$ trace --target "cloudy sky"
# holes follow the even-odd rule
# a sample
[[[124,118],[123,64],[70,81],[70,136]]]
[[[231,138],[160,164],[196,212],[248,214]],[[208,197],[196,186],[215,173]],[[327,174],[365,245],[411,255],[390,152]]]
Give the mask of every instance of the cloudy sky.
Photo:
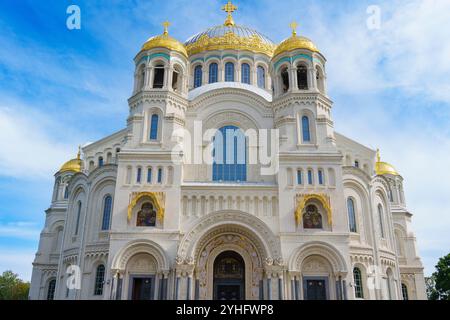
[[[132,89],[133,58],[148,37],[162,32],[161,22],[167,19],[172,22],[170,34],[182,41],[210,26],[223,23],[224,14],[220,9],[225,0],[102,0],[94,1],[70,0],[2,0],[0,6],[0,271],[11,269],[25,279],[31,279],[31,265],[50,200],[54,174],[62,163],[76,155],[78,145],[95,140],[124,128],[128,110],[127,101]],[[413,215],[413,226],[427,275],[433,272],[437,259],[450,251],[450,9],[450,0],[369,1],[289,0],[235,0],[240,9],[234,15],[237,23],[254,27],[277,43],[290,35],[289,23],[293,20],[300,22],[298,33],[312,39],[327,58],[329,96],[334,100],[333,115],[337,131],[373,148],[380,147],[383,159],[393,164],[404,177],[407,205]],[[68,30],[66,26],[66,9],[71,3],[81,7],[81,30]],[[379,28],[369,28],[374,10],[369,5],[376,5],[381,17]]]

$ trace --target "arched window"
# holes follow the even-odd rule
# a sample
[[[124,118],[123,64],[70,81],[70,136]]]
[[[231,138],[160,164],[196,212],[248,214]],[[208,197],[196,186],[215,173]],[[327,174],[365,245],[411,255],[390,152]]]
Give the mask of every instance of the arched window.
[[[382,204],[378,204],[378,211],[379,219],[380,233],[382,238],[385,238],[384,226],[383,219],[384,214],[383,213],[383,209],[381,205]]]
[[[229,82],[233,82],[234,80],[234,64],[231,62],[227,62],[225,65],[225,81]]]
[[[180,85],[181,79],[180,81],[181,76],[181,72],[177,69],[174,69],[172,75],[172,89],[175,91],[181,91],[179,90],[181,86]]]
[[[353,270],[354,286],[355,294],[355,298],[359,298],[363,299],[364,297],[363,289],[362,278],[361,272],[359,268],[355,267]]]
[[[157,177],[157,181],[158,183],[162,183],[162,168],[159,168],[158,170]]]
[[[69,189],[67,185],[66,184],[64,191],[64,199],[68,199],[69,195]]]
[[[258,66],[257,69],[257,83],[258,87],[264,89],[265,87],[265,70],[262,66]]]
[[[355,168],[359,168],[359,161],[357,160],[355,160],[354,165]]]
[[[285,67],[281,70],[280,76],[281,76],[282,93],[286,93],[289,89],[290,85],[289,84],[289,78],[288,69],[289,68]]]
[[[112,154],[113,153],[109,152],[107,154],[106,162],[107,164],[111,164],[112,162]]]
[[[302,116],[302,139],[304,143],[307,142],[311,142],[310,126],[309,119],[307,116]]]
[[[307,172],[308,182],[309,185],[312,185],[313,183],[313,172],[310,168]]]
[[[140,211],[138,212],[136,225],[139,227],[143,226],[144,227],[155,226],[156,224],[156,210],[152,202],[145,202],[142,206]]]
[[[357,232],[356,221],[355,211],[354,202],[352,198],[347,198],[347,207],[349,222],[349,228],[350,232]]]
[[[104,163],[103,157],[99,157],[98,160],[98,166],[101,167],[105,164]]]
[[[307,76],[307,68],[304,66],[302,65],[297,68],[297,73],[298,89],[302,90],[306,90],[308,89]]]
[[[151,183],[152,181],[152,169],[151,167],[147,169],[147,183]]]
[[[213,160],[213,181],[246,181],[246,139],[244,133],[237,126],[224,126],[217,131],[214,137]]]
[[[82,205],[81,201],[78,201],[77,208],[77,215],[75,229],[75,233],[73,234],[78,235],[79,227],[81,212]]]
[[[54,300],[55,291],[56,285],[56,279],[51,279],[48,284],[47,295],[47,300]]]
[[[318,181],[319,185],[323,185],[324,183],[324,174],[322,169],[319,169],[318,172]]]
[[[317,66],[316,71],[316,78],[317,86],[318,90],[322,93],[325,93],[324,86],[324,78],[322,73]]]
[[[142,168],[138,167],[137,170],[136,182],[139,183],[141,183],[142,173]]]
[[[305,211],[303,215],[303,227],[306,229],[321,229],[322,227],[322,217],[317,208],[315,205],[307,205]]]
[[[164,82],[164,66],[162,65],[157,65],[154,69],[153,88],[163,88]]]
[[[202,67],[203,66],[199,65],[195,67],[194,72],[194,88],[200,87],[202,84]]]
[[[300,170],[297,170],[297,184],[299,184],[299,185],[303,184],[303,177],[302,170],[298,169]]]
[[[403,282],[401,285],[402,292],[402,296],[403,300],[409,300],[408,291],[407,287]]]
[[[140,71],[138,77],[139,75],[139,89],[143,89],[145,85],[145,66],[143,65],[141,65]]]
[[[157,140],[158,136],[158,127],[159,117],[157,114],[153,114],[151,117],[150,130],[150,140]]]
[[[110,222],[112,205],[112,197],[109,195],[105,197],[103,207],[103,213],[102,226],[102,230],[109,230],[110,226]]]
[[[105,274],[105,266],[103,265],[99,265],[96,270],[95,284],[94,289],[94,295],[101,295],[103,294],[103,290]]]
[[[243,83],[250,84],[250,68],[249,64],[245,63],[244,62],[241,66],[241,82]]]
[[[218,82],[218,67],[217,63],[211,63],[209,66],[209,83],[213,83]]]

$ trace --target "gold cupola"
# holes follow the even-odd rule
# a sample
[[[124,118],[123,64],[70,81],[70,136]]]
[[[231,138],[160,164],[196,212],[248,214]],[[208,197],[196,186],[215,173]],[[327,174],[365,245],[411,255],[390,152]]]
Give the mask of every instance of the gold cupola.
[[[81,172],[82,163],[81,158],[81,151],[79,150],[76,158],[70,160],[63,164],[63,165],[58,172],[60,173],[67,172]]]
[[[394,167],[390,164],[386,162],[382,162],[380,158],[380,153],[378,148],[377,151],[377,161],[375,165],[375,171],[377,175],[391,175],[398,176],[399,174]]]
[[[305,49],[314,52],[320,52],[313,42],[309,39],[302,36],[298,36],[296,30],[299,25],[295,22],[291,22],[290,26],[292,30],[292,36],[285,40],[280,43],[277,47],[274,52],[274,57],[282,53],[298,49]]]
[[[164,30],[163,34],[149,38],[142,47],[141,51],[149,50],[155,48],[166,48],[170,50],[178,52],[187,57],[187,52],[185,46],[180,42],[174,38],[170,36],[168,32],[168,28],[170,24],[167,20],[163,24]]]
[[[229,2],[221,8],[228,14],[223,24],[211,27],[189,38],[184,44],[189,55],[193,55],[202,52],[220,50],[238,50],[249,51],[255,53],[261,53],[271,57],[276,46],[270,39],[257,31],[251,28],[245,26],[237,25],[234,21],[232,14],[238,8],[229,1]]]

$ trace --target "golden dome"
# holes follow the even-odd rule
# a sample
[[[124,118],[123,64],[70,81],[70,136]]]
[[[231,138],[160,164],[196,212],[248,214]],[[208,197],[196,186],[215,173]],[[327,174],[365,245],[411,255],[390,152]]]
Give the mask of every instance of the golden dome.
[[[274,57],[284,52],[290,51],[298,49],[306,49],[315,52],[319,52],[318,48],[315,45],[311,40],[307,38],[302,36],[298,36],[296,30],[298,24],[294,22],[289,25],[292,29],[292,36],[286,39],[279,44],[275,50]]]
[[[399,174],[394,167],[390,164],[389,163],[380,161],[380,154],[378,149],[377,151],[377,161],[375,165],[375,170],[377,175],[386,175],[384,174],[393,175],[399,175]]]
[[[150,38],[146,41],[142,47],[141,51],[149,50],[155,48],[166,48],[173,51],[177,51],[187,57],[187,53],[186,49],[183,44],[168,34],[168,26],[171,24],[167,21],[163,23],[164,31],[162,35],[155,36]]]
[[[232,4],[230,0],[222,9],[227,13],[227,17],[223,25],[214,26],[189,38],[184,44],[189,55],[191,55],[206,51],[221,50],[245,50],[257,53],[262,53],[271,57],[276,46],[269,38],[253,29],[243,26],[236,25],[231,14],[238,8]]]
[[[77,158],[73,159],[70,160],[63,164],[59,171],[61,173],[70,171],[75,172],[81,172],[81,167],[82,163],[80,157],[80,150],[77,155]]]

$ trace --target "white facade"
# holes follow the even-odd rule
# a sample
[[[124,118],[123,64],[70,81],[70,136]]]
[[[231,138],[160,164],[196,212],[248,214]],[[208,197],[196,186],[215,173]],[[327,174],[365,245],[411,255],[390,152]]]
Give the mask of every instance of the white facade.
[[[426,299],[422,264],[416,250],[415,237],[410,225],[412,214],[406,209],[402,177],[394,172],[377,172],[376,152],[334,131],[331,113],[332,103],[326,92],[326,60],[321,53],[302,48],[295,48],[273,57],[249,50],[231,49],[210,50],[188,55],[162,46],[140,51],[135,59],[136,69],[134,92],[129,100],[129,113],[126,129],[82,148],[81,170],[62,170],[57,173],[54,193],[34,263],[30,294],[31,299],[129,299],[133,298],[162,299],[211,299],[215,298],[278,299],[402,299],[406,290],[409,299]],[[262,174],[263,165],[248,163],[249,154],[261,147],[246,144],[245,179],[214,179],[213,164],[172,162],[176,150],[188,153],[189,138],[180,129],[188,130],[193,142],[195,122],[201,123],[201,136],[208,130],[234,126],[242,130],[279,129],[278,169],[273,175]],[[79,266],[78,289],[67,289],[67,268],[71,265]],[[226,62],[234,63],[234,81],[225,81]],[[209,83],[210,63],[217,63],[217,82]],[[307,87],[301,87],[297,69],[306,67]],[[163,71],[162,88],[155,88],[155,75],[160,65]],[[105,218],[105,203],[108,196],[112,199],[111,219]],[[249,83],[243,83],[242,66],[245,62],[250,68]],[[195,69],[201,65],[201,86],[195,87]],[[202,141],[191,149],[200,152],[207,148],[208,141]],[[309,139],[305,139],[303,116],[309,120]],[[289,88],[284,85],[282,71],[287,67]],[[355,222],[349,216],[349,198],[353,203]],[[258,83],[258,65],[264,69],[264,78]],[[159,116],[153,125],[156,137],[152,132],[152,115]],[[173,148],[182,141],[183,148]]]

